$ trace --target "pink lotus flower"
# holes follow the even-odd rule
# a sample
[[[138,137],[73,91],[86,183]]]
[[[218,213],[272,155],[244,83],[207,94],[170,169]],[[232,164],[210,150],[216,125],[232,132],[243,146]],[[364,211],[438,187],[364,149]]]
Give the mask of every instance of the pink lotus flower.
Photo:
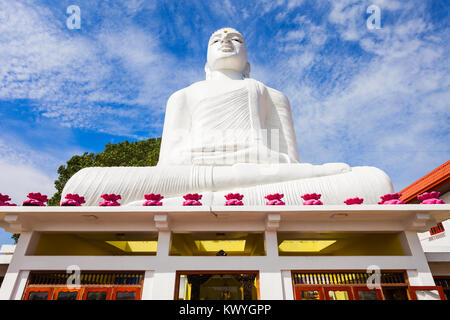
[[[421,202],[421,204],[445,204],[445,203],[442,199],[438,199],[440,195],[440,192],[436,191],[432,191],[432,192],[422,194],[417,197]]]
[[[345,204],[350,205],[358,205],[362,204],[364,200],[363,198],[356,197],[354,198],[350,198],[344,201]]]
[[[99,206],[121,206],[119,205],[121,204],[116,201],[122,198],[121,197],[120,195],[112,194],[104,194],[101,196],[104,200],[104,201],[99,203]]]
[[[225,203],[226,206],[233,205],[243,205],[243,202],[240,200],[242,200],[244,196],[238,193],[232,194],[234,193],[230,193],[224,196],[227,200]]]
[[[143,203],[143,206],[161,206],[164,204],[159,200],[162,200],[164,197],[159,194],[158,194],[150,193],[152,194],[148,194],[144,195],[144,196],[147,201]]]
[[[60,204],[62,205],[60,206],[82,206],[80,205],[86,202],[84,197],[80,196],[77,194],[67,194],[65,197],[66,200]]]
[[[398,199],[402,196],[401,195],[400,193],[395,193],[393,194],[388,194],[381,196],[382,201],[378,202],[378,204],[388,205],[397,204],[403,204],[405,203],[401,200]]]
[[[268,205],[285,205],[285,203],[281,200],[284,196],[284,194],[274,193],[276,194],[271,194],[266,196],[265,198],[268,200],[270,200],[265,204]]]
[[[306,194],[300,197],[302,198],[306,201],[302,203],[304,204],[302,205],[323,205],[323,203],[319,200],[321,196],[321,194],[311,193],[313,194]]]
[[[18,206],[15,204],[7,202],[11,200],[11,198],[7,195],[2,195],[0,192],[0,206]]]
[[[193,194],[187,194],[182,197],[186,200],[183,202],[183,206],[200,206],[202,205],[200,201],[198,201],[202,199],[202,195],[201,195],[197,193]]]
[[[42,195],[41,193],[30,193],[26,196],[30,199],[24,201],[23,204],[23,206],[45,206],[44,202],[48,202],[48,199],[46,195]]]

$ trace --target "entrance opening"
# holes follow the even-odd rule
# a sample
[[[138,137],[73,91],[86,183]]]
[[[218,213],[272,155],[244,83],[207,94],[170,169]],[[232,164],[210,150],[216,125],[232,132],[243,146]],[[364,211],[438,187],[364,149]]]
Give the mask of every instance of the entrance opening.
[[[177,281],[176,286],[175,299],[182,300],[258,300],[258,272],[177,272]]]

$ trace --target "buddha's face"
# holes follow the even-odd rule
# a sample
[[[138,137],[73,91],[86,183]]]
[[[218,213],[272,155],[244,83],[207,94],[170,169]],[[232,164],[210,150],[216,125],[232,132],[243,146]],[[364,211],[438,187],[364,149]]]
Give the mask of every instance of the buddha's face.
[[[226,28],[216,31],[211,37],[208,45],[207,60],[207,64],[210,70],[219,70],[223,69],[232,70],[240,72],[243,72],[247,63],[247,53],[245,43],[242,35],[234,29],[230,28]]]

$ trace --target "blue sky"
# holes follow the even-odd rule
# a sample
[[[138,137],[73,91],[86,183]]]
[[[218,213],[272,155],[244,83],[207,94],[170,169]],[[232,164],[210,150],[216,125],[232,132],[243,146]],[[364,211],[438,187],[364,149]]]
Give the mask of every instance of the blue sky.
[[[389,174],[397,192],[449,159],[450,123],[449,1],[370,1],[280,0],[238,1],[171,0],[55,1],[0,0],[0,192],[11,196],[16,203],[21,203],[28,192],[41,191],[51,196],[57,168],[75,154],[101,151],[106,143],[161,136],[166,101],[171,93],[203,78],[207,43],[212,32],[223,27],[234,27],[244,35],[247,44],[252,77],[285,93],[291,102],[301,162],[318,164],[329,162],[346,162],[352,166],[367,165],[379,167]],[[78,5],[81,10],[81,30],[69,30],[66,25],[68,5]],[[381,8],[381,29],[369,30],[366,25],[368,7],[373,4]],[[11,242],[7,233],[0,231],[0,243]]]

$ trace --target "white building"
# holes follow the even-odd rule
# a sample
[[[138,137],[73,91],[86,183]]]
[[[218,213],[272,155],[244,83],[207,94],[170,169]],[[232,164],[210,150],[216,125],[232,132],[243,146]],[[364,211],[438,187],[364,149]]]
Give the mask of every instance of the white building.
[[[235,207],[216,206],[180,207],[3,207],[0,212],[1,227],[10,232],[21,232],[21,236],[0,291],[0,299],[71,299],[175,299],[299,299],[314,298],[345,299],[413,299],[418,292],[419,297],[439,298],[434,279],[417,233],[426,231],[438,223],[450,218],[450,205],[279,206]],[[381,289],[368,290],[367,285],[368,269],[381,271]],[[81,287],[69,289],[67,279],[74,270],[81,270]],[[220,250],[226,251],[227,256],[216,256]]]

